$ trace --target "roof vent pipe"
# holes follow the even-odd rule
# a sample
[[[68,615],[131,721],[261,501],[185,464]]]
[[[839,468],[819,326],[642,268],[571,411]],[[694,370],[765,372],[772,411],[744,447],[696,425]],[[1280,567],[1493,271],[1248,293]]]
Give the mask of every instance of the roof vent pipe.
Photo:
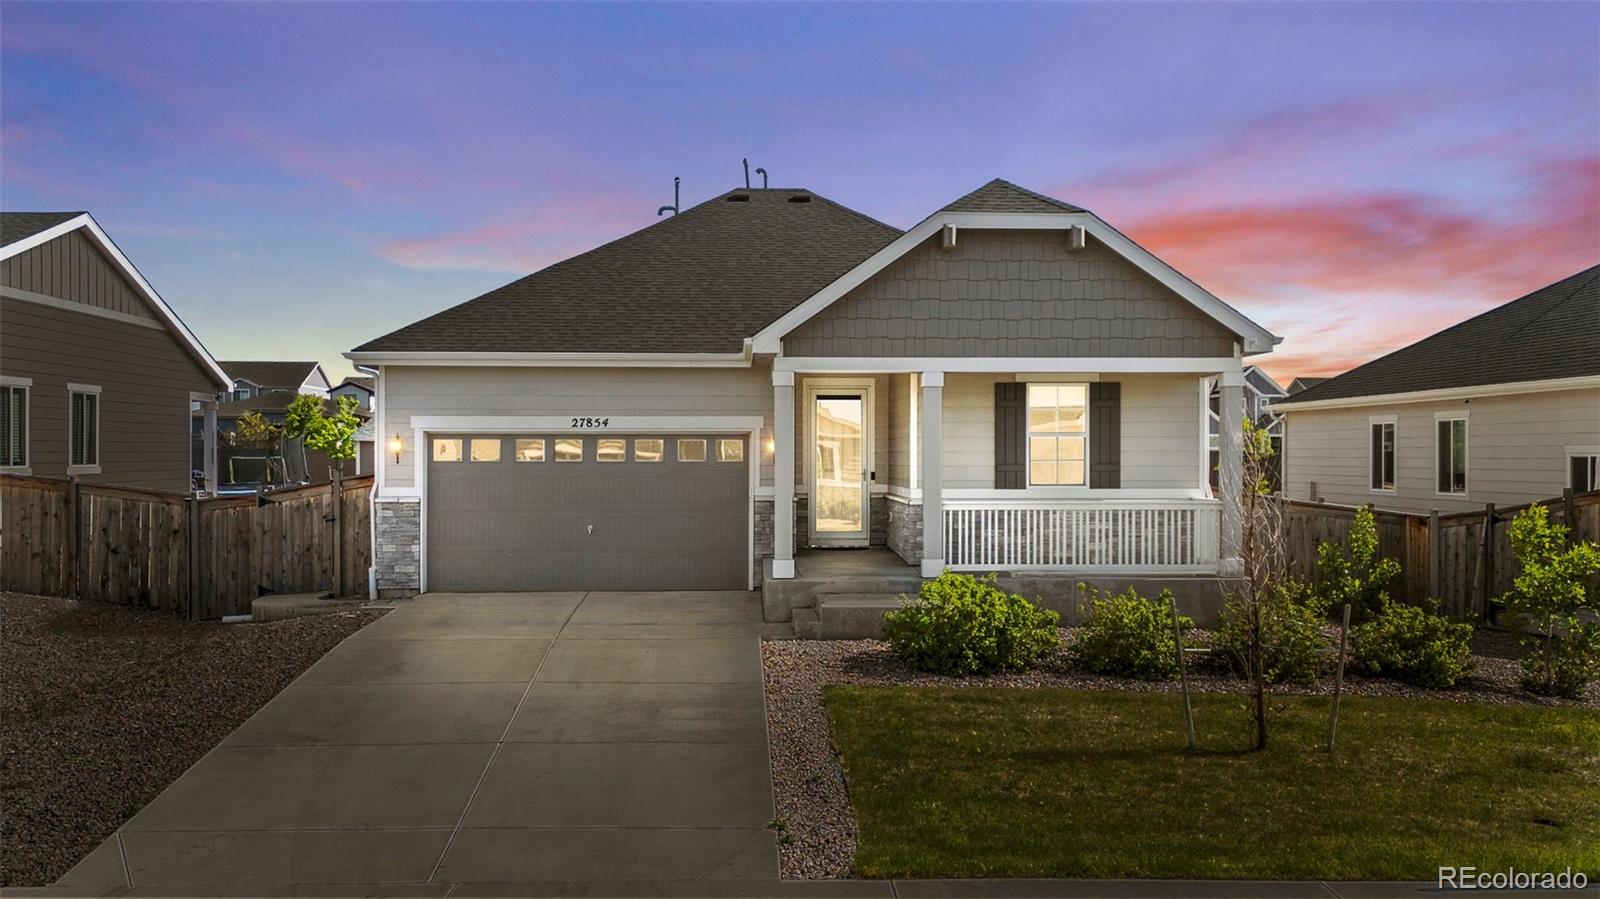
[[[675,175],[674,180],[674,203],[668,207],[666,205],[659,207],[657,213],[658,217],[669,211],[675,216],[678,212],[680,207],[679,191],[681,178]]]
[[[744,174],[745,189],[750,189],[750,171],[747,157],[742,159]]]
[[[758,167],[755,171],[763,177],[763,188],[764,190],[768,188],[768,175],[767,170],[763,167]]]

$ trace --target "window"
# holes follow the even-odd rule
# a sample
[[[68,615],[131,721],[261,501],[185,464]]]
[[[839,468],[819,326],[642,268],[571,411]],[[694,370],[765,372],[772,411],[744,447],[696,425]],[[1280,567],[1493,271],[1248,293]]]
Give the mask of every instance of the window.
[[[705,439],[678,439],[677,444],[677,462],[705,462],[707,457],[707,444]]]
[[[432,460],[436,462],[461,462],[463,457],[463,440],[459,438],[435,438],[432,442]]]
[[[1391,491],[1395,490],[1395,422],[1374,422],[1370,424],[1370,486],[1372,490]]]
[[[740,439],[724,439],[717,440],[717,462],[744,462],[744,441]]]
[[[664,457],[664,439],[636,439],[634,443],[634,462],[661,462]]]
[[[519,462],[543,462],[545,458],[545,441],[541,439],[516,439],[515,444],[515,450],[514,461]]]
[[[622,462],[626,461],[626,441],[622,439],[605,438],[597,440],[597,449],[596,460],[603,463]]]
[[[502,441],[498,438],[476,438],[471,440],[470,458],[472,462],[499,462],[501,458]]]
[[[99,465],[98,456],[99,429],[98,422],[100,387],[69,384],[70,402],[69,437],[69,468],[94,468]]]
[[[1029,384],[1027,391],[1028,413],[1028,456],[1030,485],[1086,485],[1087,405],[1087,386],[1080,385]]]
[[[576,438],[561,438],[556,440],[554,454],[557,463],[569,462],[581,462],[583,458],[583,440]]]
[[[1576,492],[1585,492],[1600,489],[1600,454],[1573,454],[1568,456],[1569,464],[1569,486]]]
[[[28,463],[28,386],[15,384],[0,386],[0,467],[26,467]]]
[[[1467,494],[1467,433],[1468,421],[1464,418],[1443,418],[1436,421],[1437,492],[1441,494]]]

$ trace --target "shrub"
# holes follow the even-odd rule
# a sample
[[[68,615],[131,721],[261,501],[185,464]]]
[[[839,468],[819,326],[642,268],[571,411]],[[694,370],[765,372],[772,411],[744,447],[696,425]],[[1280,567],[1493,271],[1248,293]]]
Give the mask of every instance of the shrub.
[[[1039,607],[1020,595],[1006,593],[996,587],[994,574],[983,578],[947,572],[923,584],[918,599],[884,616],[883,632],[897,654],[912,668],[933,673],[960,676],[1005,671],[1022,671],[1035,665],[1059,646],[1059,614]]]
[[[1267,683],[1290,682],[1306,683],[1314,681],[1327,665],[1328,636],[1322,631],[1327,610],[1308,585],[1296,580],[1284,580],[1260,599],[1263,675]],[[1250,632],[1249,607],[1237,597],[1231,595],[1224,606],[1219,627],[1212,645],[1235,669],[1248,674]]]
[[[1093,673],[1128,677],[1144,680],[1169,680],[1178,674],[1171,605],[1171,592],[1165,589],[1155,601],[1145,599],[1130,585],[1124,593],[1117,595],[1103,594],[1091,587],[1083,586],[1089,593],[1087,622],[1072,646],[1073,655],[1081,667]],[[1192,627],[1192,621],[1180,616],[1180,626]]]
[[[1600,679],[1600,610],[1585,581],[1600,570],[1600,550],[1593,542],[1567,546],[1568,527],[1549,522],[1546,508],[1535,503],[1518,514],[1511,524],[1510,538],[1520,569],[1512,590],[1501,597],[1526,651],[1523,661],[1523,686],[1531,692],[1575,698],[1582,695],[1590,683]]]
[[[1322,542],[1318,548],[1316,590],[1320,600],[1329,613],[1338,613],[1346,602],[1352,606],[1352,621],[1363,622],[1378,614],[1387,603],[1386,587],[1400,575],[1401,569],[1396,559],[1378,556],[1378,538],[1375,517],[1369,504],[1357,508],[1348,538],[1349,550],[1333,542]]]
[[[1468,673],[1472,664],[1470,641],[1473,626],[1465,623],[1454,623],[1428,609],[1389,601],[1370,621],[1353,628],[1350,635],[1352,660],[1355,670],[1367,675],[1391,678],[1424,687],[1442,688],[1451,686]]]

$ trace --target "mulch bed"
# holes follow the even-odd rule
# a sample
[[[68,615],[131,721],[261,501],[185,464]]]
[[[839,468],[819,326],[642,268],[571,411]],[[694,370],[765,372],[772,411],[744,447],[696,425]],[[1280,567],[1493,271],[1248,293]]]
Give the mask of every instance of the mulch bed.
[[[822,701],[822,687],[834,684],[858,684],[996,687],[1053,687],[1084,690],[1176,692],[1177,682],[1150,682],[1082,673],[1073,666],[1069,647],[1078,629],[1064,628],[1062,649],[1038,668],[1027,673],[955,678],[913,672],[881,641],[782,641],[762,643],[766,706],[780,847],[781,873],[784,878],[850,878],[857,834],[853,809]],[[1347,676],[1344,689],[1349,694],[1500,704],[1549,705],[1600,709],[1600,685],[1592,685],[1583,701],[1552,700],[1526,693],[1517,686],[1520,669],[1516,648],[1507,635],[1483,630],[1474,637],[1475,670],[1468,680],[1451,689],[1423,689],[1392,681]],[[1214,661],[1199,661],[1189,680],[1192,692],[1244,693],[1248,685]],[[1278,686],[1274,693],[1332,694],[1331,677],[1311,686]]]
[[[48,886],[333,646],[383,613],[376,611],[348,611],[261,624],[192,623],[167,614],[22,594],[0,593],[0,795],[0,886]]]

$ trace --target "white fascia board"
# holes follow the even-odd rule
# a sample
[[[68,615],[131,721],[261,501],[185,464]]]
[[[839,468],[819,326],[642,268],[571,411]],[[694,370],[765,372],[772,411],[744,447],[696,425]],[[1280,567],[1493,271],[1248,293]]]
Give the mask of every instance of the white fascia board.
[[[774,360],[774,372],[847,373],[969,372],[1026,373],[1032,372],[1147,373],[1224,373],[1240,371],[1240,361],[1234,357],[1135,357],[1067,358],[1055,357],[1021,358],[912,357],[900,358],[849,357],[780,357]]]
[[[177,335],[194,357],[221,386],[230,387],[233,383],[214,358],[90,215],[86,213],[52,228],[0,248],[0,260],[7,259],[82,227],[86,230],[93,240],[144,296],[167,326]]]
[[[688,367],[732,368],[751,366],[751,358],[743,353],[565,353],[501,352],[363,352],[350,351],[341,354],[358,366],[387,365],[517,367],[578,367],[665,368]]]
[[[1600,387],[1600,374],[1568,378],[1505,383],[1375,395],[1297,402],[1292,400],[1269,404],[1269,411],[1276,413],[1382,405],[1414,403],[1572,390]]]
[[[710,433],[758,430],[765,424],[762,416],[608,416],[605,427],[573,426],[574,416],[411,416],[411,426],[416,432],[453,433],[513,433],[537,431],[564,431],[576,433],[685,432]],[[590,412],[576,418],[592,420],[596,417]]]

